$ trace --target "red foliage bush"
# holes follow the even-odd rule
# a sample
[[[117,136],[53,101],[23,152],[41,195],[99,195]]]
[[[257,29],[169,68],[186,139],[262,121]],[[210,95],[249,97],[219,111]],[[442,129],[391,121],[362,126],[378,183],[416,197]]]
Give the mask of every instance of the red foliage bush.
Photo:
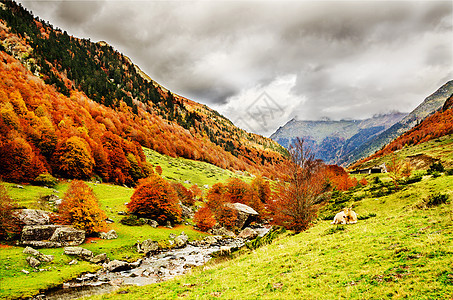
[[[161,165],[160,167],[159,165],[155,167],[155,170],[157,174],[162,175],[162,170]]]
[[[326,165],[324,168],[323,172],[330,182],[332,186],[338,190],[346,191],[347,190],[357,185],[357,180],[354,178],[349,176],[349,174],[341,167],[337,165]]]
[[[184,187],[181,183],[176,183],[174,182],[171,184],[174,189],[178,195],[179,200],[183,203],[182,204],[189,206],[193,206],[195,202],[194,196],[191,190],[188,189]]]
[[[166,221],[179,222],[181,218],[181,207],[179,206],[179,202],[177,194],[169,183],[158,175],[153,175],[148,178],[141,180],[130,201],[127,205],[128,211],[138,216],[154,219],[161,223]]]
[[[194,221],[196,225],[199,229],[203,231],[207,231],[213,227],[216,223],[216,220],[213,213],[212,212],[207,206],[203,206],[205,207],[201,207],[195,214],[194,217]]]
[[[260,176],[258,176],[252,180],[251,185],[252,190],[256,193],[259,199],[262,203],[267,203],[271,197],[272,193],[269,182],[265,180]]]
[[[250,185],[243,181],[237,178],[231,178],[227,183],[226,187],[225,196],[227,202],[234,203],[241,203],[247,205],[251,207],[258,212],[261,213],[264,211],[264,207],[263,203],[259,198],[258,193]]]
[[[101,209],[98,201],[92,189],[87,184],[82,181],[74,180],[70,184],[68,189],[63,198],[62,202],[58,208],[58,215],[56,219],[57,222],[63,224],[69,224],[79,229],[85,230],[87,234],[98,232],[105,230],[107,226],[105,220],[107,218],[105,212]]]
[[[237,217],[237,213],[235,209],[229,207],[224,205],[219,210],[219,212],[217,216],[217,219],[220,224],[226,228],[230,230],[234,229],[236,223]]]

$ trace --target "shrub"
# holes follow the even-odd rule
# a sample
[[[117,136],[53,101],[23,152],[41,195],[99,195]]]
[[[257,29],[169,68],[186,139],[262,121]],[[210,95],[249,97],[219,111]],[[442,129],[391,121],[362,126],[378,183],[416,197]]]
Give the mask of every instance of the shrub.
[[[8,194],[6,187],[0,182],[0,239],[10,240],[14,238],[20,234],[22,227],[18,220],[15,216],[14,211],[15,204]]]
[[[445,172],[445,174],[450,176],[453,175],[453,169],[447,169]]]
[[[428,207],[436,206],[441,204],[445,204],[447,201],[449,197],[447,194],[443,194],[437,193],[429,196],[424,201],[425,205]]]
[[[362,178],[358,183],[362,186],[366,186],[368,184],[368,180],[367,182],[366,178]]]
[[[230,230],[234,229],[236,224],[237,217],[237,213],[236,210],[227,206],[222,206],[217,217],[218,222],[224,227]]]
[[[433,171],[431,174],[432,178],[436,178],[441,176],[440,172],[436,171]]]
[[[106,215],[99,205],[98,201],[92,189],[85,183],[74,179],[69,186],[68,190],[64,196],[62,202],[59,206],[59,214],[56,221],[62,224],[68,224],[72,225],[76,228],[84,230],[89,234],[102,231],[106,229],[106,222],[105,224]]]
[[[162,173],[162,167],[158,165],[158,166],[155,167],[156,174],[157,172],[160,176]]]
[[[269,182],[265,180],[260,176],[258,176],[252,180],[251,185],[252,190],[256,193],[259,199],[262,203],[266,203],[268,202],[270,198],[272,193]]]
[[[54,188],[58,183],[58,180],[50,174],[48,173],[43,173],[34,179],[34,183],[37,185],[45,186]]]
[[[203,191],[199,188],[197,184],[193,184],[190,188],[191,191],[193,195],[194,199],[201,199]]]
[[[126,216],[120,220],[120,223],[127,226],[141,226],[145,224],[144,220],[143,219],[139,219],[136,215],[129,215],[127,216]]]
[[[420,182],[422,180],[423,176],[422,174],[417,174],[415,175],[410,177],[406,179],[405,183],[408,184],[412,184],[418,182]]]
[[[132,196],[130,201],[127,206],[129,212],[138,216],[157,220],[161,224],[167,221],[179,222],[181,218],[181,209],[177,194],[169,183],[158,175],[153,175],[146,179],[139,181],[139,185]]]
[[[366,215],[360,215],[358,216],[358,220],[363,220],[368,219],[374,217],[376,217],[376,213],[369,213]]]
[[[214,215],[210,209],[206,206],[204,206],[197,211],[194,216],[194,221],[199,229],[203,231],[207,231],[213,227],[216,223],[216,221]]]
[[[427,174],[432,174],[436,172],[440,172],[440,173],[445,171],[444,167],[441,162],[437,162],[430,165],[429,169],[427,170]]]

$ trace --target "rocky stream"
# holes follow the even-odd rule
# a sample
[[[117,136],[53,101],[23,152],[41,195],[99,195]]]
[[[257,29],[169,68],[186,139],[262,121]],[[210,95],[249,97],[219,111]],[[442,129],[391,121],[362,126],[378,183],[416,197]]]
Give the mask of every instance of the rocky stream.
[[[228,255],[244,246],[247,241],[251,239],[251,236],[245,237],[227,237],[226,236],[209,236],[202,240],[185,243],[182,248],[149,252],[147,256],[133,263],[129,263],[115,260],[104,263],[102,269],[95,273],[87,273],[56,288],[51,289],[33,298],[34,299],[74,299],[87,296],[112,292],[122,287],[130,285],[142,286],[165,281],[184,274],[188,272],[191,268],[203,265],[216,255]],[[271,226],[267,226],[252,229],[255,233],[253,238],[259,237],[263,237],[271,231]]]

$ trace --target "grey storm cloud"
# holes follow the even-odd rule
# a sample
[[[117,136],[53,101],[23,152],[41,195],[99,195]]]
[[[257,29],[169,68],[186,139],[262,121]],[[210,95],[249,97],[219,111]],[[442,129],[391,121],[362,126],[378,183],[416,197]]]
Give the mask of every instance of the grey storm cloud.
[[[452,1],[218,1],[37,1],[23,0],[22,4],[39,16],[71,34],[96,41],[104,40],[129,57],[155,80],[174,92],[214,107],[231,119],[241,114],[241,107],[234,109],[232,103],[254,103],[252,90],[279,96],[277,102],[293,111],[283,114],[282,119],[297,115],[300,119],[314,119],[326,116],[334,119],[345,118],[361,118],[392,110],[409,111],[444,83],[453,77],[453,54]],[[268,130],[258,132],[268,134],[288,120],[275,119]],[[280,90],[273,90],[282,77],[288,79]]]

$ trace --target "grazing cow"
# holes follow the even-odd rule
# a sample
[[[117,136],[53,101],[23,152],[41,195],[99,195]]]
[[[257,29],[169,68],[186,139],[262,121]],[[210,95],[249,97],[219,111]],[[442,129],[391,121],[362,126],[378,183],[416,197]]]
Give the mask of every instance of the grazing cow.
[[[333,224],[352,224],[357,223],[358,217],[357,219],[357,215],[353,210],[352,212],[352,208],[344,208],[343,211],[340,212],[335,215],[333,222],[330,223]]]
[[[346,223],[349,224],[353,224],[357,223],[358,219],[357,214],[351,209],[353,208],[347,208],[346,217]]]
[[[343,211],[340,212],[335,215],[333,222],[330,223],[332,224],[346,224],[346,214],[347,208],[344,208]]]

